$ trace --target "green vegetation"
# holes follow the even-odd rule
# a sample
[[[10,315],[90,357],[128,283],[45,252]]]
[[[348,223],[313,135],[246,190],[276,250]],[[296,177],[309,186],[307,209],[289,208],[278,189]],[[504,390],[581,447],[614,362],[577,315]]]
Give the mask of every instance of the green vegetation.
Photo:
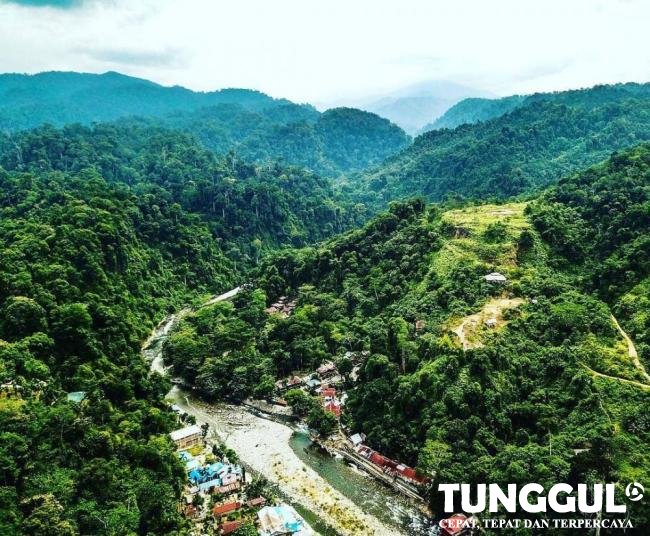
[[[451,197],[482,199],[502,199],[534,191],[553,183],[566,175],[605,159],[615,150],[620,150],[650,139],[650,84],[626,86],[598,87],[580,92],[563,92],[548,98],[533,98],[510,113],[482,123],[461,126],[453,130],[435,130],[419,136],[410,147],[387,160],[385,164],[361,177],[350,179],[346,187],[359,200],[370,206],[384,206],[391,200],[417,195],[436,201]]]
[[[208,227],[170,201],[145,195],[135,197],[125,186],[109,184],[91,169],[73,176],[61,173],[0,173],[0,380],[3,385],[0,395],[0,533],[40,535],[175,533],[182,525],[176,506],[184,475],[166,435],[177,424],[161,400],[170,385],[157,376],[151,376],[138,351],[155,318],[194,294],[232,285],[233,269],[212,239]],[[86,393],[69,402],[65,394],[79,391]]]
[[[650,479],[650,375],[650,145],[637,142],[650,139],[650,102],[647,85],[610,86],[512,100],[513,111],[482,123],[428,133],[373,172],[334,182],[324,177],[373,166],[409,142],[403,132],[379,117],[350,109],[316,110],[239,89],[201,95],[109,73],[99,77],[43,74],[42,106],[34,108],[35,89],[26,77],[0,77],[0,123],[9,129],[0,139],[0,533],[33,535],[183,534],[186,528],[176,509],[184,474],[166,434],[178,424],[162,400],[170,382],[150,373],[138,350],[154,322],[166,313],[202,296],[248,282],[234,300],[200,308],[184,318],[163,349],[176,374],[209,400],[270,399],[276,392],[276,380],[334,361],[345,378],[349,396],[341,420],[354,432],[363,430],[371,447],[417,468],[438,482],[644,482]],[[296,414],[325,436],[336,428],[336,421],[311,394],[291,389],[283,395]],[[114,123],[16,130],[46,120],[66,124],[72,117],[81,122],[122,118]],[[630,504],[636,527],[650,527],[650,513],[643,502]],[[367,223],[369,212],[411,193],[446,202],[430,206],[422,197],[393,203]],[[267,306],[281,298],[290,305],[288,314],[268,312]],[[491,271],[505,275],[505,284],[484,279]],[[575,173],[620,149],[605,162]],[[556,184],[533,199],[531,191]],[[433,512],[441,511],[435,495],[431,495]],[[135,106],[147,118],[132,119]],[[481,204],[460,198],[482,197]]]
[[[256,262],[263,250],[282,245],[302,245],[321,239],[348,228],[366,217],[364,207],[352,204],[336,194],[328,181],[299,168],[271,164],[262,166],[250,165],[230,154],[220,158],[203,148],[190,136],[163,128],[105,124],[90,128],[76,125],[58,129],[46,127],[0,139],[0,165],[9,170],[34,172],[55,171],[74,174],[90,167],[108,181],[127,185],[133,194],[162,202],[175,203],[182,209],[201,215],[215,237],[223,241],[222,248],[241,268]]]
[[[159,117],[175,113],[189,112],[212,106],[227,105],[239,106],[246,110],[255,111],[278,107],[302,108],[286,100],[272,98],[258,91],[242,89],[227,89],[207,93],[195,92],[178,86],[165,87],[149,81],[113,72],[107,72],[101,75],[70,72],[45,72],[34,75],[10,74],[0,74],[0,126],[3,131],[18,131],[40,126],[45,123],[60,126],[73,123],[89,124],[95,122],[105,122],[128,116]],[[302,112],[308,116],[317,113],[311,106],[304,106]]]
[[[453,129],[461,125],[467,124],[471,124],[492,119],[508,113],[524,104],[525,100],[524,96],[516,95],[506,97],[497,99],[479,98],[470,98],[464,99],[451,107],[441,116],[432,123],[427,125],[423,128],[423,132],[440,129]]]
[[[410,144],[410,138],[397,126],[374,114],[351,108],[341,108],[331,109],[321,114],[314,111],[304,112],[304,108],[292,104],[253,113],[232,105],[208,108],[195,112],[171,116],[157,122],[170,127],[179,128],[195,135],[205,147],[221,154],[234,150],[238,156],[248,161],[264,163],[278,159],[287,164],[298,165],[317,173],[328,176],[337,176],[343,173],[357,172],[380,164],[387,158]]]

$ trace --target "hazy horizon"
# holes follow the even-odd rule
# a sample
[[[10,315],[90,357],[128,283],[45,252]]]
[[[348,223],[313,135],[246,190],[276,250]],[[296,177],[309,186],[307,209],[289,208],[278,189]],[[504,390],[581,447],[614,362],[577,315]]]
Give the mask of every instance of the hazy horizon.
[[[351,4],[340,1],[308,4],[295,0],[272,3],[254,0],[219,5],[205,0],[128,2],[124,0],[0,0],[0,72],[33,73],[48,71],[70,71],[96,73],[115,71],[167,85],[178,85],[202,92],[229,87],[249,88],[295,101],[330,105],[381,96],[414,84],[435,80],[448,81],[496,96],[580,88],[601,84],[632,81],[643,82],[650,80],[650,47],[645,46],[645,22],[650,14],[650,5],[638,0],[608,2],[578,1],[567,4],[556,0],[542,3],[508,0],[492,5],[474,0],[455,2],[370,2],[365,0]]]

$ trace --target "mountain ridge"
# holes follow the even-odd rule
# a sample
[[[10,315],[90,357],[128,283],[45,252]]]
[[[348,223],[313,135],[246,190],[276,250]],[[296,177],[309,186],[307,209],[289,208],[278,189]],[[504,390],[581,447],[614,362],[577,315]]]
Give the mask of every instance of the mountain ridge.
[[[454,129],[433,130],[416,137],[410,146],[388,158],[382,166],[348,178],[344,186],[361,201],[371,206],[385,205],[392,200],[421,194],[434,202],[449,196],[465,198],[500,199],[529,194],[553,183],[563,176],[607,158],[611,153],[650,139],[650,83],[627,86],[631,91],[614,86],[598,86],[589,90],[557,93],[554,100],[537,98],[505,114],[486,121],[458,126]]]
[[[540,92],[524,95],[512,95],[494,99],[488,98],[472,98],[464,99],[452,106],[441,116],[432,123],[425,126],[420,133],[445,128],[455,128],[464,124],[471,124],[496,118],[517,108],[537,101],[544,100],[559,103],[583,94],[591,93],[595,95],[600,94],[601,99],[608,96],[612,99],[619,98],[624,93],[632,97],[641,95],[648,96],[650,93],[647,89],[649,83],[628,82],[615,84],[599,84],[591,87],[549,92]]]

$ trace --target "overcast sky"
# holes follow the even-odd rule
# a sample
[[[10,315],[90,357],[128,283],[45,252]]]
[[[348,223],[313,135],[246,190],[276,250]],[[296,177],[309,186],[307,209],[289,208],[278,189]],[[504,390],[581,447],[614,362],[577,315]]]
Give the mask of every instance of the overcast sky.
[[[425,80],[449,80],[501,95],[578,87],[621,81],[650,81],[650,1],[646,0],[241,0],[34,0],[14,1],[0,0],[0,72],[35,72],[47,70],[69,70],[89,72],[119,71],[169,85],[177,84],[201,91],[227,87],[250,87],[298,101],[322,102],[373,94]]]

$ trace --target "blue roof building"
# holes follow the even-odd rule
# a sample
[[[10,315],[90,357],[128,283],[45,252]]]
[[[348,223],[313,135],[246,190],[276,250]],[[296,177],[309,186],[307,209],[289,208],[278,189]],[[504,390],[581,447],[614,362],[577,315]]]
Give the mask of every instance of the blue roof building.
[[[75,403],[79,403],[84,400],[86,396],[86,392],[84,391],[77,391],[75,392],[71,392],[67,394],[67,401],[69,401]]]
[[[189,479],[192,483],[196,484],[200,483],[203,479],[203,472],[199,469],[193,469],[189,474]]]
[[[192,459],[187,461],[185,467],[187,472],[190,473],[195,470],[200,468],[200,463],[197,459]]]
[[[186,462],[193,459],[193,457],[189,452],[182,450],[178,452],[178,455],[181,460]]]
[[[218,478],[214,478],[216,479],[211,479],[201,483],[200,482],[198,486],[200,491],[205,492],[206,492],[211,488],[215,487],[219,487],[221,484],[221,480]]]

